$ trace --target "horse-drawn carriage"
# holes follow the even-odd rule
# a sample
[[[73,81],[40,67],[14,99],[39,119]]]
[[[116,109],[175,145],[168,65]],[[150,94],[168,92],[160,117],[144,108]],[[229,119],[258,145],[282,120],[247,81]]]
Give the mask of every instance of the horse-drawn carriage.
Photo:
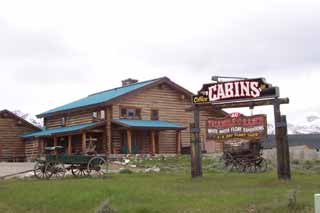
[[[60,151],[64,148],[60,146],[55,146],[53,147],[47,147],[46,150],[47,153],[37,158],[36,163],[34,169],[34,174],[36,178],[43,179],[47,179],[54,178],[59,179],[64,177],[67,171],[71,171],[72,175],[76,177],[87,176],[105,176],[108,172],[108,162],[107,155],[90,155],[86,154],[82,155],[78,154],[70,155],[61,154]]]
[[[248,172],[249,173],[263,172],[267,170],[267,162],[262,156],[262,147],[259,141],[252,141],[240,139],[234,139],[224,142],[224,150],[223,157],[225,168],[230,171]]]

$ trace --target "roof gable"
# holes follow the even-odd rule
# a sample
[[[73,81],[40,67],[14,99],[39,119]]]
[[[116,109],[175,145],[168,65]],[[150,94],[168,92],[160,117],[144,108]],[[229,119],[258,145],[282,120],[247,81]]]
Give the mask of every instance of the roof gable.
[[[23,125],[28,126],[37,130],[40,130],[41,128],[33,124],[19,116],[10,111],[6,109],[0,111],[0,115],[8,114],[9,115],[14,119],[22,122],[22,124],[25,124]]]
[[[147,87],[156,85],[162,83],[166,83],[173,87],[173,88],[191,96],[192,94],[191,92],[176,84],[166,77],[155,79],[136,83],[125,86],[112,89],[92,94],[88,96],[78,100],[56,108],[47,111],[36,116],[39,117],[45,117],[45,116],[54,114],[60,112],[74,109],[79,108],[86,107],[109,102],[128,94],[136,91],[140,91],[140,89],[143,89]]]

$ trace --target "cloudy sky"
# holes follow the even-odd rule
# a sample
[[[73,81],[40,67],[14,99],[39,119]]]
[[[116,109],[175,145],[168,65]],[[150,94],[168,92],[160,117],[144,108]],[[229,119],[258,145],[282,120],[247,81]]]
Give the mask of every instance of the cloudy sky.
[[[273,0],[231,1],[150,1],[78,1],[11,1],[0,2],[0,58],[1,90],[0,108],[17,109],[33,114],[37,114],[95,92],[118,86],[122,79],[130,77],[142,80],[166,76],[186,88],[194,92],[200,89],[202,84],[210,81],[212,75],[240,76],[245,77],[265,77],[267,81],[281,88],[281,96],[290,98],[291,103],[283,108],[283,113],[288,115],[293,119],[302,112],[320,112],[320,99],[318,86],[320,78],[320,1]],[[255,112],[264,112],[265,108],[259,108]]]

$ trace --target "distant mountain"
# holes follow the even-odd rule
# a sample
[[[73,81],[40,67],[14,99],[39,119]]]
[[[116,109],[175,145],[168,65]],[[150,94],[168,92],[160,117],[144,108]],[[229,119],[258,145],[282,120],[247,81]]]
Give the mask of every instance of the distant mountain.
[[[320,134],[320,114],[318,113],[306,113],[306,115],[301,115],[297,118],[296,119],[291,121],[289,118],[288,122],[288,134]],[[274,134],[274,125],[272,124],[268,124],[268,134]]]

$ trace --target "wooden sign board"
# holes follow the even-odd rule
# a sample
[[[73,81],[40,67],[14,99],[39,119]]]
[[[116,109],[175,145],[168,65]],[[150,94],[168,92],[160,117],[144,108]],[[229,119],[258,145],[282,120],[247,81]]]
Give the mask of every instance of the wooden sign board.
[[[219,102],[232,100],[251,99],[266,97],[279,97],[278,87],[272,87],[272,85],[265,82],[265,79],[261,78],[256,79],[251,79],[232,81],[219,82],[215,83],[204,84],[202,88],[198,93],[198,95],[193,96],[193,103],[196,104],[217,103]]]
[[[207,139],[210,139],[218,141],[224,141],[236,138],[254,140],[265,138],[267,135],[267,122],[266,115],[262,115],[247,116],[229,117],[223,118],[209,119],[207,122]]]

